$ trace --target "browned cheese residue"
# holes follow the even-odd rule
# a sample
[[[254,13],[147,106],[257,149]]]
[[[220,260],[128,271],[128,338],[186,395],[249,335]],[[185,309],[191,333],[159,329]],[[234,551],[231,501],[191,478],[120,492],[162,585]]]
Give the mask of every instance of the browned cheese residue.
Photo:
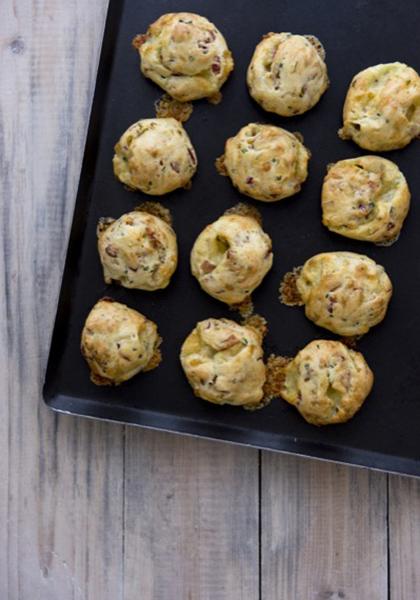
[[[219,156],[215,161],[215,166],[218,173],[223,176],[227,176],[228,174],[225,166],[224,159],[224,155]]]
[[[364,336],[362,335],[355,335],[353,336],[343,336],[339,341],[349,348],[354,350],[357,346],[357,342]]]
[[[134,37],[132,41],[132,46],[137,50],[141,47],[148,38],[150,36],[146,33],[144,34],[139,34]]]
[[[190,102],[181,102],[173,98],[167,94],[165,94],[155,102],[155,110],[157,118],[167,118],[172,117],[182,123],[186,122],[190,117],[193,111],[193,104]]]
[[[253,314],[243,319],[242,324],[244,326],[249,327],[255,330],[260,335],[262,340],[263,340],[266,335],[268,331],[268,327],[267,320],[259,314]]]
[[[245,203],[241,202],[228,209],[224,213],[224,215],[238,215],[252,218],[257,221],[260,226],[262,226],[262,217],[260,212],[257,208]]]
[[[145,372],[150,371],[158,367],[162,360],[162,356],[161,351],[159,348],[162,342],[162,339],[159,335],[157,342],[154,352],[149,362],[143,370]]]
[[[266,381],[264,387],[264,400],[267,405],[272,399],[280,397],[285,375],[285,368],[292,358],[271,354],[268,358],[266,364]]]
[[[244,320],[252,316],[254,308],[251,295],[249,296],[242,301],[242,302],[235,304],[230,305],[228,309],[238,311],[240,315]]]
[[[285,274],[280,284],[279,291],[279,298],[282,303],[288,306],[299,306],[303,305],[301,297],[297,289],[296,282],[297,277],[299,276],[302,269],[302,267],[296,267],[293,271]]]
[[[172,220],[172,216],[170,210],[158,202],[146,201],[135,207],[134,210],[148,213],[161,219],[166,223],[171,226],[173,221]]]

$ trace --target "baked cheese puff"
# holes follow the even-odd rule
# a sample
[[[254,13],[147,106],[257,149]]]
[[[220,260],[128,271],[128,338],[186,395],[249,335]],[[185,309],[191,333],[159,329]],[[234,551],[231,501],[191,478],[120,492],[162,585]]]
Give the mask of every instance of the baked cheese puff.
[[[309,150],[304,146],[297,135],[275,126],[254,123],[250,123],[239,131],[237,135],[227,140],[224,155],[217,160],[216,164],[222,174],[227,174],[236,188],[242,193],[255,199],[267,202],[277,201],[295,194],[300,191],[302,183],[306,180],[308,173]]]
[[[171,226],[161,218],[142,210],[135,210],[115,220],[107,218],[100,220],[97,230],[98,238],[98,249],[106,283],[118,283],[124,287],[150,291],[167,287],[176,268],[178,258],[177,241],[175,233]]]
[[[210,318],[198,323],[182,345],[180,356],[181,363],[186,376],[194,392],[198,397],[216,404],[229,404],[237,406],[256,407],[262,401],[264,393],[263,388],[266,378],[266,368],[263,361],[262,336],[258,331],[250,327],[240,325],[232,320]]]
[[[173,118],[155,118],[140,120],[129,127],[116,145],[113,161],[114,174],[123,183],[131,189],[138,190],[150,195],[162,195],[181,187],[187,187],[197,168],[197,160],[195,151],[187,134],[181,123]]]
[[[260,284],[272,265],[273,259],[271,239],[264,231],[256,219],[251,216],[236,214],[225,214],[209,225],[200,233],[195,242],[191,254],[191,272],[197,279],[202,289],[215,298],[230,305],[240,303],[246,299]]]
[[[361,71],[354,77],[348,90],[343,110],[343,126],[338,133],[342,139],[351,139],[362,148],[372,151],[388,151],[405,147],[413,139],[420,135],[420,78],[417,72],[412,68],[402,63],[396,62],[373,66]]]
[[[281,288],[282,299],[285,304],[294,305],[304,305],[306,317],[316,324],[342,336],[356,336],[364,334],[384,319],[392,293],[392,284],[384,268],[366,256],[350,252],[326,252],[314,256],[305,262],[303,266],[285,275]]]
[[[188,12],[164,14],[149,27],[146,34],[140,35],[133,40],[133,44],[139,51],[142,73],[153,81],[176,100],[184,102],[204,98],[212,99],[218,96],[220,89],[228,77],[234,66],[233,58],[224,38],[216,26],[204,17]]]
[[[357,158],[342,160],[330,166],[322,186],[322,202],[323,224],[332,231],[346,237],[384,245],[388,245],[397,240],[410,206],[410,192],[405,178],[395,163],[378,156],[362,156]]]
[[[109,298],[103,298],[94,305],[87,318],[81,335],[81,351],[89,366],[91,373],[91,381],[97,385],[118,385],[134,376],[141,371],[148,371],[157,367],[160,361],[160,354],[158,349],[161,340],[158,334],[156,324],[137,311]]]
[[[373,374],[362,354],[349,348],[341,342],[326,340],[314,340],[301,350],[286,367],[280,393],[282,398],[297,408],[307,422],[318,426],[347,422],[360,409],[371,390],[374,379]]]
[[[287,117],[304,113],[316,105],[329,85],[329,81],[325,61],[325,52],[322,45],[316,37],[307,35],[297,35],[290,33],[271,33],[265,35],[256,48],[247,72],[247,82],[251,96],[267,111]]]

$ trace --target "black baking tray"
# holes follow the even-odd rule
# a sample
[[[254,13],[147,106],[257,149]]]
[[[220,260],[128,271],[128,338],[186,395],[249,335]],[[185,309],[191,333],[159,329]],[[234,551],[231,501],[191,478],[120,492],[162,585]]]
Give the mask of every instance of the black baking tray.
[[[44,388],[44,398],[49,407],[63,412],[167,430],[419,476],[420,472],[420,373],[419,348],[420,326],[420,214],[417,195],[420,189],[419,142],[414,141],[405,149],[385,154],[404,171],[412,191],[412,207],[399,241],[391,247],[381,247],[344,239],[331,233],[321,225],[320,190],[327,163],[365,153],[352,143],[341,141],[337,136],[345,94],[352,76],[363,68],[382,62],[402,61],[419,70],[418,36],[420,17],[416,0],[381,0],[345,2],[334,0],[268,0],[258,3],[253,0],[188,0],[181,2],[174,0],[112,0],[109,8],[84,158]],[[318,428],[307,424],[293,407],[278,399],[259,412],[212,405],[194,397],[181,369],[178,357],[180,346],[197,321],[210,317],[236,317],[226,306],[203,293],[189,271],[189,251],[201,229],[239,201],[245,200],[214,167],[214,159],[222,153],[225,140],[251,121],[276,124],[301,133],[312,153],[309,178],[299,195],[274,204],[249,201],[260,209],[274,248],[274,267],[253,295],[256,311],[268,318],[269,328],[265,351],[291,356],[313,339],[335,337],[306,320],[302,309],[285,307],[278,302],[278,286],[282,275],[319,251],[348,250],[366,254],[385,266],[396,288],[386,319],[357,343],[376,376],[374,388],[361,411],[345,425]],[[97,255],[95,228],[100,216],[118,217],[149,197],[128,191],[114,178],[111,165],[114,145],[123,131],[137,119],[154,116],[154,103],[161,95],[161,90],[140,74],[137,54],[130,41],[162,13],[181,10],[199,13],[214,21],[226,37],[235,59],[235,70],[223,88],[223,100],[217,107],[205,101],[196,102],[186,127],[198,154],[199,166],[191,190],[180,190],[158,199],[171,210],[179,240],[180,264],[168,289],[152,293],[105,285]],[[248,95],[245,81],[246,69],[256,44],[269,31],[289,31],[316,35],[325,46],[331,85],[319,104],[305,115],[287,119],[264,112]],[[97,387],[90,382],[88,369],[79,351],[80,332],[91,306],[105,294],[146,314],[157,323],[163,339],[163,362],[156,370],[138,376],[118,387]]]

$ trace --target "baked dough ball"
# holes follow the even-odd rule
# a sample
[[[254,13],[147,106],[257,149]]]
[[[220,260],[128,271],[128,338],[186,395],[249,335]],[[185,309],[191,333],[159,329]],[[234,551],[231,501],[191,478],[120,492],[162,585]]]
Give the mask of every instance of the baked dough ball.
[[[329,85],[326,65],[324,61],[325,52],[319,40],[315,36],[296,35],[289,33],[268,33],[257,46],[247,72],[247,82],[251,96],[266,110],[286,117],[301,114],[315,106]]]
[[[284,380],[281,391],[281,395],[286,401],[295,406],[307,422],[316,425],[324,425],[342,423],[352,418],[361,407],[372,388],[374,377],[362,354],[348,348],[342,342],[325,340],[315,340],[302,349],[286,367]]]
[[[231,53],[228,48],[225,39],[215,25],[202,16],[186,12],[164,14],[149,27],[147,33],[136,37],[133,42],[140,55],[142,73],[153,81],[177,101],[187,101],[216,96],[232,70],[234,65]]]
[[[150,195],[161,195],[188,185],[197,168],[197,160],[195,152],[190,140],[182,124],[173,118],[155,118],[153,119],[143,119],[131,125],[116,144],[113,162],[114,173],[119,180],[127,186]]]
[[[225,170],[234,185],[241,192],[255,199],[267,202],[279,200],[297,193],[301,188],[301,184],[307,179],[310,153],[301,142],[296,135],[276,126],[251,123],[241,129],[236,136],[228,139],[225,146],[225,155],[219,159],[220,167]]]
[[[366,256],[350,252],[329,252],[315,255],[304,264],[296,280],[297,289],[304,305],[306,317],[319,326],[323,327],[337,334],[345,336],[355,336],[364,334],[372,327],[383,321],[392,293],[392,284],[383,267],[377,264],[371,259]]]
[[[98,385],[117,385],[131,378],[141,371],[147,371],[156,367],[159,362],[158,353],[159,339],[156,324],[137,311],[108,298],[103,298],[96,303],[88,315],[83,330],[81,340],[81,351],[90,368],[92,382]]]
[[[255,330],[249,327],[240,325],[228,319],[220,319],[210,318],[200,322],[183,343],[180,356],[182,367],[195,394],[201,398],[217,404],[224,404],[254,406],[259,404],[263,398],[263,388],[266,377],[266,370],[263,360],[262,340],[260,334]]]
[[[330,167],[323,183],[322,196],[323,223],[328,229],[349,238],[373,242],[379,244],[389,244],[397,239],[410,206],[410,192],[405,178],[396,164],[386,159],[376,156],[364,156],[340,161]]]
[[[123,215],[118,219],[102,219],[98,226],[98,249],[106,283],[116,282],[125,287],[151,291],[164,288],[168,285],[177,265],[177,242],[175,233],[170,225],[158,217],[143,211],[137,210]]]
[[[204,229],[195,241],[191,254],[191,267],[192,273],[198,280],[203,290],[213,297],[228,304],[234,304],[239,303],[246,299],[260,284],[272,265],[273,259],[271,239],[253,217],[234,214],[224,215]]]
[[[420,134],[420,78],[416,71],[403,63],[397,63],[380,64],[366,69],[358,73],[353,79],[347,93],[343,111],[343,126],[338,133],[342,139],[351,139],[363,148],[372,151],[385,151],[402,148]]]

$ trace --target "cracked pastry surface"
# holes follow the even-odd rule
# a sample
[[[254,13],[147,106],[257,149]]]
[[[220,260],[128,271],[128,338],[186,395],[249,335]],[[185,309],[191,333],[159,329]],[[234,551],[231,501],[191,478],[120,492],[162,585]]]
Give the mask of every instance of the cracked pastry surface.
[[[103,298],[94,305],[87,318],[81,335],[81,351],[90,368],[92,382],[98,385],[117,385],[131,378],[141,371],[147,371],[156,367],[159,363],[158,347],[160,342],[156,324],[137,311],[109,298]]]
[[[271,33],[265,35],[256,48],[247,72],[247,81],[250,94],[265,110],[287,117],[304,113],[316,105],[329,84],[327,69],[325,62],[325,52],[319,40],[315,36],[296,35],[289,33]]]
[[[136,210],[121,216],[119,219],[101,219],[98,226],[98,249],[106,283],[116,282],[125,287],[151,291],[164,288],[168,285],[177,265],[178,255],[176,235],[172,227],[160,218],[147,212]]]
[[[362,354],[350,349],[341,342],[325,340],[314,340],[301,350],[285,368],[283,381],[280,393],[282,398],[296,407],[307,422],[318,426],[323,425],[342,423],[352,418],[362,405],[372,388],[374,377]]]
[[[219,159],[221,168],[225,170],[234,185],[240,192],[258,200],[269,202],[279,200],[295,194],[300,191],[302,183],[306,180],[308,173],[308,164],[310,153],[297,136],[279,127],[254,123],[250,123],[241,129],[238,134],[226,141],[225,148],[225,154]]]
[[[266,377],[266,369],[263,361],[262,336],[258,331],[250,327],[240,325],[232,320],[210,318],[198,323],[182,345],[180,356],[181,364],[195,395],[212,403],[250,406],[257,405],[261,402],[264,394],[263,389]]]
[[[338,133],[342,139],[351,139],[362,148],[372,151],[385,151],[402,148],[412,140],[420,135],[420,78],[417,72],[412,68],[402,63],[396,62],[373,66],[366,69],[354,76],[347,93],[343,111],[343,126]]]
[[[322,191],[322,201],[323,223],[330,230],[349,238],[384,244],[392,243],[399,235],[410,206],[410,192],[405,178],[396,164],[389,160],[376,156],[363,156],[356,158],[339,161],[330,167],[324,180]]]
[[[383,267],[366,256],[350,252],[329,252],[315,255],[306,262],[297,276],[296,285],[302,303],[305,307],[305,316],[317,325],[325,328],[339,335],[348,336],[362,335],[384,319],[392,293],[392,284]]]
[[[197,168],[197,160],[195,151],[187,134],[181,123],[173,118],[155,118],[140,120],[129,127],[124,133],[115,147],[115,154],[113,158],[113,167],[115,176],[128,187],[152,195],[162,195],[188,185]]]
[[[214,24],[204,17],[193,13],[180,12],[164,14],[148,28],[147,33],[136,37],[132,43],[139,51],[142,73],[153,81],[175,99],[181,101],[188,101],[216,96],[235,65],[232,56],[223,36]]]
[[[237,304],[246,299],[260,284],[272,265],[273,259],[271,239],[253,217],[235,214],[228,214],[222,216],[203,230],[196,239],[191,254],[191,270],[203,290],[213,297],[228,304]]]

